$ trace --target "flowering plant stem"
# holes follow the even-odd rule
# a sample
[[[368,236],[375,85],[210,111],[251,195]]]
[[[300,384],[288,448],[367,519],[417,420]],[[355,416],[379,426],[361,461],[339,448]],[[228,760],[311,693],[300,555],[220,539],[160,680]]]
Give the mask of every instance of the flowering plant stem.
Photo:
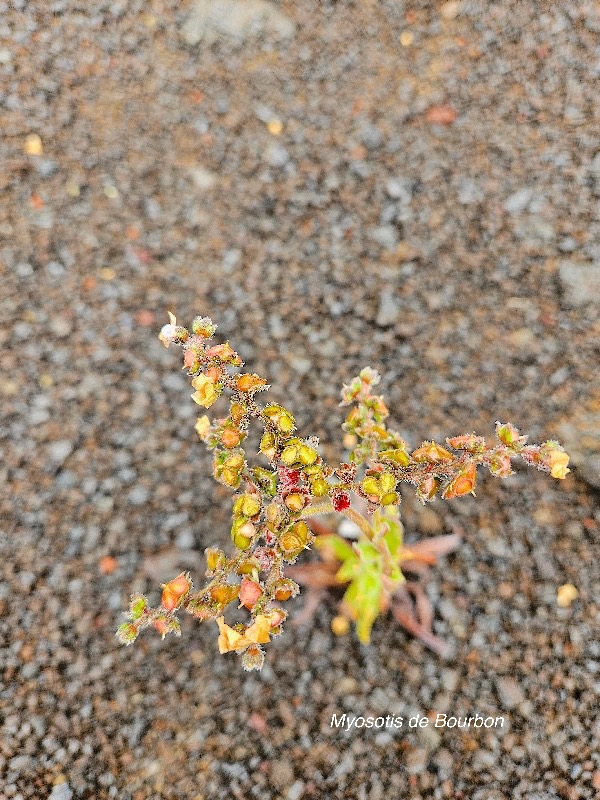
[[[406,546],[399,511],[399,483],[411,484],[424,505],[438,496],[448,501],[474,492],[478,467],[485,466],[493,476],[504,478],[512,474],[511,461],[517,457],[560,480],[567,476],[569,457],[557,441],[531,446],[513,425],[496,423],[496,442],[468,433],[446,439],[446,446],[427,440],[413,451],[399,433],[385,426],[389,413],[383,398],[373,392],[381,377],[368,366],[343,389],[341,406],[352,406],[342,427],[352,448],[348,460],[331,466],[319,455],[317,437],[299,438],[292,412],[278,403],[259,404],[257,397],[271,387],[257,374],[236,372],[244,363],[228,342],[210,345],[216,327],[210,318],[196,317],[190,330],[178,325],[173,314],[159,336],[165,346],[178,345],[183,349],[183,364],[191,379],[194,402],[207,410],[225,394],[230,401],[227,416],[211,420],[205,415],[198,418],[194,429],[213,454],[214,479],[234,490],[231,533],[235,553],[230,557],[217,547],[206,549],[208,583],[195,593],[189,573],[182,573],[163,585],[160,605],[152,609],[143,595],[132,595],[127,621],[116,632],[121,642],[131,644],[143,628],[153,626],[163,637],[170,632],[180,635],[179,611],[184,609],[199,620],[214,619],[219,627],[219,652],[239,652],[245,669],[260,669],[265,658],[262,646],[281,633],[287,612],[280,606],[299,592],[299,585],[289,576],[292,571],[306,585],[345,587],[340,616],[336,618],[334,632],[344,633],[352,619],[361,642],[368,642],[376,617],[390,609],[398,622],[438,652],[445,650],[431,631],[433,615],[420,581],[439,556],[458,547],[458,537],[447,536]],[[359,539],[353,543],[330,531],[315,538],[313,516],[328,513],[344,515],[360,529]],[[263,465],[250,466],[243,445],[252,420],[262,427],[259,451]],[[323,560],[321,566],[289,567],[314,542]],[[234,601],[250,613],[248,623],[226,624],[224,613]],[[367,517],[357,511],[356,502],[366,506]]]

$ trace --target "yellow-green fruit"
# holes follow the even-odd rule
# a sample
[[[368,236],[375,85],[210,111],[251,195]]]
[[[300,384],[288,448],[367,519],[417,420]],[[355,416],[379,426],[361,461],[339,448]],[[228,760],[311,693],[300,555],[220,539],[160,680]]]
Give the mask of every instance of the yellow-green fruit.
[[[362,481],[361,486],[363,490],[366,495],[374,495],[379,496],[381,491],[381,487],[378,479],[373,476],[369,476]]]
[[[244,460],[243,456],[239,454],[235,454],[228,457],[224,462],[223,466],[228,469],[235,470],[239,470],[243,466]]]
[[[270,460],[273,459],[276,453],[276,440],[274,434],[268,431],[263,434],[260,443],[260,452],[267,456]]]
[[[261,508],[260,501],[254,496],[250,494],[245,494],[238,498],[237,498],[233,506],[233,510],[235,514],[247,517],[253,517],[257,515]]]
[[[287,552],[297,550],[304,547],[308,541],[309,533],[308,527],[304,521],[298,521],[293,525],[281,536],[280,541],[283,550]]]
[[[259,562],[255,558],[250,558],[247,560],[242,562],[238,567],[236,571],[239,575],[252,574],[255,570],[259,570],[260,568]]]
[[[232,542],[238,549],[242,550],[246,550],[250,546],[252,542],[252,538],[243,535],[239,531],[232,533]]]
[[[234,545],[240,549],[244,550],[248,548],[252,542],[256,530],[254,525],[244,517],[239,517],[234,520],[231,530],[231,535]]]
[[[295,420],[291,415],[286,412],[281,415],[277,421],[277,426],[279,430],[283,433],[288,433],[292,432],[295,426]]]
[[[206,552],[206,556],[207,566],[208,570],[212,571],[216,570],[225,559],[225,555],[221,550],[209,548]]]
[[[329,489],[329,485],[325,479],[321,478],[318,478],[310,484],[310,490],[311,494],[315,497],[321,497],[327,494]]]
[[[223,468],[220,476],[222,481],[227,485],[233,488],[237,488],[241,480],[238,471],[233,469]]]
[[[399,501],[399,497],[398,493],[394,492],[390,492],[382,496],[381,500],[381,504],[385,506],[390,505],[397,505]]]
[[[379,453],[379,457],[385,460],[389,460],[393,461],[401,466],[406,466],[410,463],[410,459],[407,453],[401,449],[389,449],[391,450],[386,450]]]
[[[285,504],[290,510],[294,512],[298,512],[302,510],[305,504],[305,496],[300,493],[292,493],[287,496],[285,500]]]
[[[379,480],[381,488],[381,492],[384,494],[390,492],[395,489],[397,481],[395,477],[390,473],[385,472],[380,475]]]
[[[210,592],[212,599],[222,605],[226,605],[237,597],[239,593],[239,587],[228,584],[213,587]]]
[[[298,462],[299,456],[299,448],[293,445],[289,445],[285,447],[281,454],[281,459],[286,466],[291,466]]]
[[[298,451],[299,461],[304,465],[310,466],[315,462],[318,456],[317,451],[310,447],[306,445],[301,445]]]
[[[315,464],[314,465],[303,467],[303,473],[311,480],[317,477],[322,477],[322,469],[321,465]]]

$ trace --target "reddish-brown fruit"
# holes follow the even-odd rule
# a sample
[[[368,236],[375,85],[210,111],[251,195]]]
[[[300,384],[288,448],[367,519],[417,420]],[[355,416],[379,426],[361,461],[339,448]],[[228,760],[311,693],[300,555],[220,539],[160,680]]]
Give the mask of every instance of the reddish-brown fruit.
[[[247,610],[252,610],[263,593],[262,589],[258,583],[248,578],[243,577],[240,586],[240,590],[239,594],[240,604],[244,606]]]

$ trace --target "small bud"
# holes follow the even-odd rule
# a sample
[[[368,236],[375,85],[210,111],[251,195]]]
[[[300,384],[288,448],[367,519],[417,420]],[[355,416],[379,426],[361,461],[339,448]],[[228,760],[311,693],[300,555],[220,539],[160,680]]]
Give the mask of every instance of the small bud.
[[[168,348],[173,343],[178,341],[182,342],[186,341],[189,335],[188,331],[184,328],[180,326],[177,326],[175,316],[170,312],[168,312],[170,322],[162,327],[159,336],[160,341]]]
[[[122,623],[117,630],[116,635],[122,645],[123,644],[128,645],[134,642],[138,634],[138,630],[136,626],[130,623]]]
[[[210,347],[205,354],[208,359],[217,359],[224,363],[236,366],[238,366],[243,362],[235,351],[230,347],[229,342],[227,342]]]
[[[259,645],[250,645],[245,651],[242,656],[242,665],[245,671],[261,670],[264,663],[265,657],[264,652]]]
[[[509,423],[503,424],[499,422],[496,422],[496,433],[501,442],[509,446],[525,444],[527,440],[527,436],[520,436],[518,429]]]
[[[213,587],[210,591],[211,598],[221,605],[224,606],[228,604],[237,598],[239,594],[240,588],[239,586],[230,584],[222,584]]]
[[[432,499],[438,491],[441,485],[441,481],[437,478],[433,476],[427,476],[417,488],[417,495],[423,504]]]
[[[135,595],[137,596],[132,596],[130,605],[129,616],[131,620],[137,620],[143,615],[147,608],[147,598],[141,595]]]
[[[266,380],[255,374],[246,373],[238,376],[236,383],[237,389],[242,392],[253,392],[265,387],[267,384]]]
[[[209,317],[196,317],[192,324],[192,330],[194,334],[208,339],[212,337],[216,330],[216,326]]]
[[[471,453],[480,453],[484,451],[486,446],[485,439],[474,434],[467,434],[445,439],[446,442],[455,449],[465,450]]]
[[[220,549],[214,548],[207,548],[205,551],[207,565],[207,569],[212,573],[224,565],[226,558],[225,554]]]
[[[158,618],[153,621],[152,625],[161,635],[162,639],[164,639],[166,635],[169,631],[169,626],[167,620],[163,618]]]
[[[214,611],[208,603],[199,598],[192,598],[186,606],[186,610],[196,618],[201,621],[208,619],[214,616]]]
[[[449,451],[434,442],[428,442],[426,441],[417,449],[412,454],[413,461],[422,462],[454,461],[454,457]]]
[[[271,629],[271,634],[275,635],[275,629],[279,628],[286,618],[288,614],[283,609],[275,608],[265,614],[265,615],[269,622]]]
[[[280,602],[284,602],[298,594],[300,589],[297,583],[290,579],[283,578],[276,581],[273,588],[273,596],[276,601]]]
[[[380,452],[378,457],[382,460],[391,461],[402,466],[406,466],[410,463],[410,459],[407,453],[401,449],[389,449]]]
[[[494,454],[489,458],[488,465],[490,472],[497,477],[506,477],[513,474],[511,467],[511,460],[509,454],[505,452],[503,453],[498,453]]]
[[[450,499],[467,494],[472,493],[476,482],[476,468],[475,464],[471,463],[466,465],[456,477],[447,485],[442,494],[443,499]]]
[[[263,591],[259,583],[245,577],[243,577],[240,586],[239,595],[240,605],[251,611],[263,594]]]
[[[183,364],[191,373],[195,372],[200,369],[202,363],[199,354],[196,349],[192,347],[188,347],[185,351]]]
[[[172,611],[179,606],[184,598],[190,591],[192,584],[188,573],[182,573],[167,584],[162,584],[163,590],[161,600],[162,605],[168,612]]]
[[[559,449],[560,446],[554,442],[548,442],[541,446],[540,452],[543,458],[544,463],[550,471],[552,477],[558,479],[564,479],[570,471],[567,467],[570,459],[569,455],[561,449]]]
[[[369,367],[365,367],[359,372],[359,377],[364,384],[372,386],[376,385],[380,382],[381,378],[377,371]]]

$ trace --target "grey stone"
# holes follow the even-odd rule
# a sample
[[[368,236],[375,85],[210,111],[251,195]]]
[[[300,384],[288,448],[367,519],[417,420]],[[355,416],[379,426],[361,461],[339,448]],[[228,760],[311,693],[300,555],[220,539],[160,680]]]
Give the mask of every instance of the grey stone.
[[[394,249],[398,242],[398,233],[395,227],[391,225],[381,225],[370,230],[369,233],[370,238],[382,246],[390,250]]]
[[[495,681],[496,688],[501,704],[506,710],[510,710],[516,708],[524,702],[524,697],[518,684],[514,679],[507,677],[497,677]]]
[[[68,783],[64,782],[54,786],[49,796],[48,800],[71,800],[73,796],[73,792]]]
[[[62,464],[71,453],[73,449],[73,445],[71,441],[67,440],[59,440],[48,445],[47,448],[48,455],[51,461],[56,465]]]
[[[565,301],[571,306],[581,306],[591,302],[600,302],[600,264],[592,263],[580,263],[566,259],[559,264],[559,277],[565,296]]]
[[[378,310],[376,318],[376,325],[380,327],[385,327],[393,325],[399,321],[401,309],[398,300],[387,292],[383,292],[381,296]]]
[[[518,213],[526,209],[531,199],[532,195],[531,189],[525,188],[516,192],[508,197],[504,204],[505,210],[512,214]]]
[[[305,785],[303,781],[297,780],[289,789],[286,796],[287,800],[300,800],[304,793]]]
[[[292,20],[284,14],[272,3],[265,0],[196,0],[182,30],[183,37],[188,44],[195,45],[202,41],[209,45],[223,38],[240,42],[266,34],[277,39],[288,38],[294,34],[295,26]]]
[[[557,428],[558,437],[566,451],[570,455],[572,464],[576,467],[579,474],[591,485],[600,488],[600,412],[582,406],[558,423]]]

